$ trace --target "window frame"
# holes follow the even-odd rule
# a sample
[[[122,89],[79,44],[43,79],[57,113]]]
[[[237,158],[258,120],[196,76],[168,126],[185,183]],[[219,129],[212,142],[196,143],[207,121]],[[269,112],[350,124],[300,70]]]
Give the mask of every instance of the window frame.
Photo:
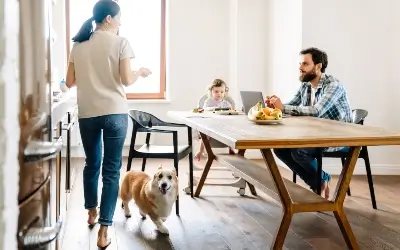
[[[127,92],[125,97],[129,100],[166,100],[166,0],[160,0],[161,4],[161,13],[160,47],[160,91],[157,93],[133,93]],[[66,30],[66,44],[67,66],[71,49],[70,44],[71,37],[70,26],[71,15],[70,8],[70,0],[65,0],[65,8]]]

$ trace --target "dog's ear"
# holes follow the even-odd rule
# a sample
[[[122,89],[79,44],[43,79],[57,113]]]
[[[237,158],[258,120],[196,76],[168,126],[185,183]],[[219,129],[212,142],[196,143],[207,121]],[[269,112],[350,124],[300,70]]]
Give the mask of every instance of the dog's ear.
[[[161,170],[162,168],[162,164],[160,164],[158,168],[158,170]]]
[[[173,175],[176,176],[177,176],[176,169],[174,167],[172,170]]]

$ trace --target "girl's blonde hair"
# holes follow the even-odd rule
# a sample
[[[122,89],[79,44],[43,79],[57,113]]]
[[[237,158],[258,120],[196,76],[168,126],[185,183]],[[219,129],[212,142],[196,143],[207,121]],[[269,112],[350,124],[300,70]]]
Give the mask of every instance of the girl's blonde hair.
[[[218,87],[225,87],[225,93],[224,97],[226,97],[228,93],[229,89],[226,83],[226,82],[221,79],[216,79],[212,82],[213,83],[209,85],[206,90],[207,90],[208,95],[211,99],[212,93],[213,88]]]

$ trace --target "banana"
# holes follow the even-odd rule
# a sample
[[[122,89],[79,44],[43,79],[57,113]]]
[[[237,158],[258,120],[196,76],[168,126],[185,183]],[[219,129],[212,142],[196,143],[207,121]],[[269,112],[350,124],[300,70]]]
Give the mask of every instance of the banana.
[[[273,110],[275,111],[271,112],[270,116],[274,117],[277,121],[278,120],[282,119],[282,112],[279,110]]]
[[[257,104],[252,107],[249,111],[247,115],[250,120],[278,120],[282,119],[282,112],[281,110],[276,108],[274,109],[268,109],[272,112],[269,113],[264,111],[262,107],[262,103],[260,102],[257,103]]]
[[[265,116],[265,120],[276,120],[276,117],[274,116],[269,115],[271,116]]]
[[[249,110],[248,114],[248,118],[252,120],[262,120],[264,116],[264,113],[262,109],[262,104],[263,103],[259,102]]]

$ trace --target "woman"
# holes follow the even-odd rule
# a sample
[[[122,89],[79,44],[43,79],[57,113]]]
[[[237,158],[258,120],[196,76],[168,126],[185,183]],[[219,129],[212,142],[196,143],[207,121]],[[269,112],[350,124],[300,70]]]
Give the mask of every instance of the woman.
[[[115,1],[100,1],[95,4],[92,17],[84,23],[78,33],[72,39],[75,43],[70,54],[66,82],[67,87],[77,86],[77,94],[79,125],[83,146],[85,151],[86,159],[83,175],[85,207],[88,211],[88,223],[94,226],[97,215],[98,198],[97,196],[100,167],[102,163],[102,175],[103,185],[100,206],[100,215],[98,221],[101,226],[98,235],[97,245],[101,248],[107,247],[111,242],[107,235],[107,228],[112,224],[119,187],[120,170],[122,163],[122,151],[127,131],[128,121],[126,96],[122,85],[128,86],[134,83],[139,77],[147,77],[151,72],[144,67],[135,72],[131,71],[130,60],[135,57],[131,47],[126,39],[117,35],[120,24],[120,7]],[[104,149],[103,164],[102,162],[102,135],[103,137]],[[94,32],[92,25],[93,20],[96,25]]]

